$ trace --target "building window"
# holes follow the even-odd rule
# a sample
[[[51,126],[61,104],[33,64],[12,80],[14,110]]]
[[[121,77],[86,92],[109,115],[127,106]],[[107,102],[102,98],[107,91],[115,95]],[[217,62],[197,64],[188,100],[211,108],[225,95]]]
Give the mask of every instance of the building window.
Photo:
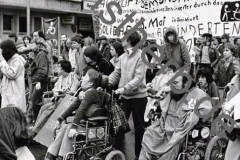
[[[37,31],[42,29],[41,26],[42,28],[41,17],[34,17],[34,31]]]
[[[12,31],[13,27],[13,24],[12,26],[13,22],[13,16],[11,15],[3,15],[3,30],[6,31]]]
[[[24,33],[28,32],[27,31],[27,21],[26,17],[19,17],[19,32]]]

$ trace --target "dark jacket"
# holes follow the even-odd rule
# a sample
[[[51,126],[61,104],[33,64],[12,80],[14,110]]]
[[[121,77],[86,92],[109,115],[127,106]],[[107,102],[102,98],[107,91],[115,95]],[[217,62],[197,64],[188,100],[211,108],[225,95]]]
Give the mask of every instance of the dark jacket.
[[[225,68],[224,63],[225,65],[225,61],[224,60],[220,60],[213,75],[213,79],[217,84],[217,85],[221,87],[225,87],[231,80],[235,75],[234,67],[233,63],[231,63],[235,60],[234,56],[232,62],[231,61],[228,67],[229,68]]]
[[[32,82],[34,84],[38,83],[36,82],[47,83],[48,77],[49,65],[49,61],[47,56],[47,52],[43,50],[40,50],[38,54],[36,56],[32,63],[30,65],[30,72],[29,76],[31,76]]]
[[[89,68],[92,68],[101,73],[104,75],[109,75],[114,71],[114,67],[106,58],[102,58],[98,61],[97,61],[96,65],[88,65],[86,69],[85,67],[85,74],[86,72]]]
[[[212,98],[213,97],[218,97],[220,100],[220,95],[218,89],[218,88],[215,82],[212,82],[208,84],[208,88],[205,92]]]
[[[85,95],[82,101],[81,102],[80,106],[72,105],[58,118],[58,121],[61,122],[66,119],[69,115],[71,115],[73,111],[77,110],[76,112],[75,119],[74,117],[72,128],[77,128],[77,127],[80,123],[80,121],[86,117],[91,117],[91,113],[95,108],[99,108],[102,107],[102,101],[96,89],[92,88],[85,92]]]
[[[102,53],[103,57],[107,59],[109,62],[111,60],[112,56],[111,55],[111,51],[110,53],[111,48],[110,48],[109,44],[105,43],[102,47],[100,51]],[[100,48],[100,42],[98,45],[98,48]]]
[[[176,31],[172,28],[170,28],[165,32],[164,39],[165,43],[166,43],[164,46],[164,54],[163,52],[164,58],[162,59],[172,59],[176,61],[179,65],[181,67],[182,67],[187,64],[191,65],[190,64],[190,57],[188,48],[186,44],[186,43],[179,39],[178,40],[178,35]],[[168,32],[170,32],[174,33],[174,42],[172,43],[170,43],[167,37]]]
[[[1,126],[0,133],[0,159],[3,160],[17,160],[17,158],[15,152],[15,144],[13,135],[10,130],[9,126],[4,116],[4,115],[0,109],[0,128]]]
[[[208,53],[211,64],[212,67],[216,66],[219,61],[220,61],[220,57],[217,50],[210,47],[208,49]],[[197,62],[200,63],[201,63],[202,55],[202,50],[200,50],[200,52],[199,57],[195,57],[197,58]]]

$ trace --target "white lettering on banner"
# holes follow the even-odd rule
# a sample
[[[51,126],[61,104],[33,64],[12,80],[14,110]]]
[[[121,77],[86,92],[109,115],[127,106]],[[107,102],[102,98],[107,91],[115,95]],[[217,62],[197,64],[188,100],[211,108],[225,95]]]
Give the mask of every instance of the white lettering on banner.
[[[49,33],[53,35],[56,33],[56,28],[52,25],[54,25],[54,22],[51,22],[49,27],[46,33],[46,34],[50,34]]]

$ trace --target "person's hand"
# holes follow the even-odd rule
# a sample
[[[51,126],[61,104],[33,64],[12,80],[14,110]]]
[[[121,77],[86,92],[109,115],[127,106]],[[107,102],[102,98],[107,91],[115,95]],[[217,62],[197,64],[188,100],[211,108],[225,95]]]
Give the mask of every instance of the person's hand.
[[[58,96],[59,94],[59,92],[58,91],[54,91],[53,93],[54,97]]]
[[[115,93],[115,94],[120,95],[124,94],[125,93],[125,89],[124,88],[120,88],[116,90]]]
[[[95,90],[99,91],[103,91],[103,88],[101,87],[99,87]]]
[[[68,136],[70,138],[72,138],[74,135],[75,134],[77,133],[76,129],[70,129]]]
[[[152,84],[151,83],[147,83],[146,86],[147,87],[152,87]]]
[[[61,128],[61,124],[58,120],[56,123],[57,124],[56,127],[57,130]]]
[[[41,83],[39,82],[37,82],[35,88],[38,90],[42,89],[41,88]]]

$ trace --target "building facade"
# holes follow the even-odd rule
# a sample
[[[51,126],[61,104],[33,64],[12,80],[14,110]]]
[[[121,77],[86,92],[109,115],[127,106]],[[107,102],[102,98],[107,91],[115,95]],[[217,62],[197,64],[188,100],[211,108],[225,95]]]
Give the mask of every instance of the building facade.
[[[89,36],[94,37],[94,28],[92,18],[92,12],[89,7],[89,4],[95,4],[96,0],[63,0],[0,0],[0,37],[2,41],[7,38],[9,33],[15,33],[21,37],[23,36],[38,30],[41,30],[42,26],[42,21],[41,17],[46,18],[53,18],[60,17],[61,24],[60,25],[60,34],[66,34],[69,38],[78,33],[81,33],[84,37]],[[29,23],[30,27],[26,27]]]

